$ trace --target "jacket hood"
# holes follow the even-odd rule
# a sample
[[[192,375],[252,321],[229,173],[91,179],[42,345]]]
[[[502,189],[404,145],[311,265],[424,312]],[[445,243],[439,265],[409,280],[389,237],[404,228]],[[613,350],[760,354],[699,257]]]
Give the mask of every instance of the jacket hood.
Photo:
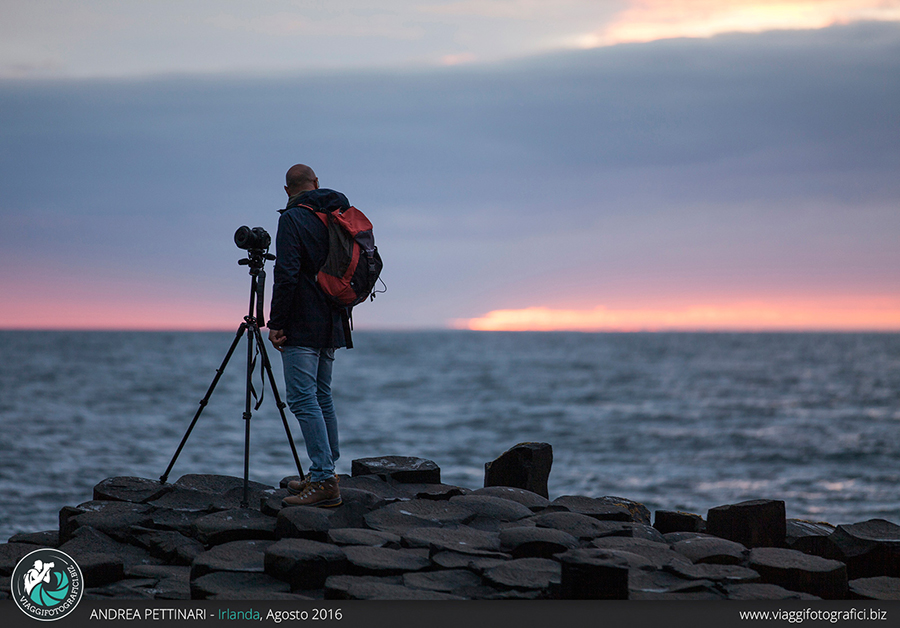
[[[278,212],[283,212],[293,207],[300,205],[306,205],[316,209],[330,212],[331,211],[348,208],[350,205],[348,200],[345,195],[334,190],[323,188],[301,192],[289,198],[286,207]]]

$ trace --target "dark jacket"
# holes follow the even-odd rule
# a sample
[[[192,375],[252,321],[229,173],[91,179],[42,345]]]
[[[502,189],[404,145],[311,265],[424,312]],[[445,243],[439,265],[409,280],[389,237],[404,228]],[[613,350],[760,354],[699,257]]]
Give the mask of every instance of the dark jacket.
[[[328,231],[318,216],[302,205],[329,210],[350,207],[347,197],[333,190],[319,189],[300,193],[290,198],[285,209],[281,211],[276,238],[276,260],[274,268],[273,290],[268,329],[284,330],[287,345],[323,348],[346,346],[341,311],[331,306],[315,283],[315,275],[326,259],[328,248]]]

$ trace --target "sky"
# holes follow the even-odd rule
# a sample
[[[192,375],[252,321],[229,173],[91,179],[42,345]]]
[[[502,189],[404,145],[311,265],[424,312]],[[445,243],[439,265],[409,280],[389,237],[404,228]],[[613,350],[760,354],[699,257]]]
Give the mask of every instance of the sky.
[[[745,1],[419,0],[320,2],[267,1],[47,2],[4,2],[0,39],[0,329],[235,329],[247,311],[250,281],[231,236],[240,225],[262,226],[275,236],[285,170],[296,162],[312,165],[323,186],[340,190],[372,218],[388,291],[353,312],[358,329],[430,329],[634,331],[651,330],[900,330],[900,1]]]

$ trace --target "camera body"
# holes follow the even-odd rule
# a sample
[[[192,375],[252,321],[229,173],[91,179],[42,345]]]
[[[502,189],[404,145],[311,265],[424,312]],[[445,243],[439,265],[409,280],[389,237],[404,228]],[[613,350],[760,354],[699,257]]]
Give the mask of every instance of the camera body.
[[[271,238],[267,231],[261,227],[255,227],[241,226],[236,231],[234,235],[234,242],[239,248],[250,251],[267,251],[271,244]]]

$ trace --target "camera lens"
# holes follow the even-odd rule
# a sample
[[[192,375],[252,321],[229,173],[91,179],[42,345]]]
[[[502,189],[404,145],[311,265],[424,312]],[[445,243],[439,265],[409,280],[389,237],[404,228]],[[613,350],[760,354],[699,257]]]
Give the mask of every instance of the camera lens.
[[[240,248],[246,250],[265,250],[269,248],[271,241],[269,234],[261,227],[250,228],[246,226],[241,226],[236,231],[234,235],[235,244]]]

